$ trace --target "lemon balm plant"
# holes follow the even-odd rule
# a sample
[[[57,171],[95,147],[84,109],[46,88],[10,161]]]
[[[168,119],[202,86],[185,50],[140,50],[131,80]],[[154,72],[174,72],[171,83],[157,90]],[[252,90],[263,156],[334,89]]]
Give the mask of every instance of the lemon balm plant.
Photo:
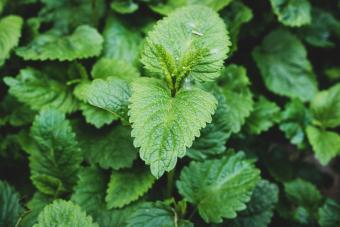
[[[263,0],[258,2],[235,0],[128,0],[70,0],[28,0],[12,1],[0,0],[0,74],[2,81],[0,127],[0,226],[68,227],[155,226],[296,226],[340,226],[340,193],[337,181],[339,174],[340,137],[337,131],[340,124],[340,110],[339,63],[332,55],[338,51],[340,25],[335,8],[340,6],[335,3],[310,0],[292,1]]]

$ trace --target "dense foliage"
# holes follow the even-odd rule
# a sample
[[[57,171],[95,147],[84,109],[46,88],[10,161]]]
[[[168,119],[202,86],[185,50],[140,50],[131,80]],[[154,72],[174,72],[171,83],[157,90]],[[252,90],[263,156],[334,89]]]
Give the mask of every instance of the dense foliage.
[[[0,128],[0,227],[108,227],[117,226],[142,227],[239,226],[250,227],[281,226],[306,226],[339,227],[340,223],[340,25],[340,1],[334,0],[56,0],[0,0]]]

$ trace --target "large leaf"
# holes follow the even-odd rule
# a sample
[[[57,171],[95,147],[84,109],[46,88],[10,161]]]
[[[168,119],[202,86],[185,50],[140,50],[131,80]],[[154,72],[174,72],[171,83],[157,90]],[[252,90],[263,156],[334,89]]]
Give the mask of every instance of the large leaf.
[[[25,46],[17,48],[16,53],[20,56],[27,60],[42,60],[40,61],[48,60],[71,61],[77,59],[82,59],[97,56],[101,53],[102,47],[103,39],[96,29],[86,25],[78,26],[73,33],[65,37],[59,30],[54,30],[40,35],[35,38],[32,42]]]
[[[111,168],[115,170],[131,167],[133,163],[137,156],[137,152],[136,148],[134,148],[131,136],[130,137],[131,130],[128,128],[121,125],[117,125],[109,129],[95,130],[83,127],[77,127],[77,135],[79,139],[80,145],[84,153],[85,157],[89,162],[93,164],[98,164],[102,168],[107,169]]]
[[[308,24],[311,22],[311,6],[309,2],[309,0],[270,0],[274,12],[277,16],[279,21],[285,25],[288,26],[297,27]]]
[[[259,175],[260,171],[254,167],[252,161],[246,160],[243,153],[241,152],[216,160],[209,160],[202,163],[196,162],[192,162],[189,166],[184,168],[181,173],[180,180],[176,183],[180,194],[188,201],[196,205],[201,216],[208,223],[213,222],[217,223],[222,222],[222,218],[236,218],[236,211],[244,210],[246,207],[245,203],[250,200],[252,191],[255,187],[260,177]]]
[[[93,222],[92,218],[89,216],[87,216],[85,212],[83,212],[79,206],[69,201],[58,200],[45,207],[39,215],[38,219],[38,223],[33,226],[34,227],[58,226],[67,227],[99,227],[99,225]]]
[[[135,138],[134,143],[135,147],[140,147],[140,157],[144,160],[146,164],[150,165],[152,174],[158,178],[163,175],[164,171],[169,171],[173,169],[176,164],[177,158],[185,156],[186,148],[191,146],[194,138],[200,136],[200,129],[205,127],[206,123],[210,123],[212,119],[211,116],[215,110],[217,102],[213,95],[198,88],[186,89],[182,89],[173,97],[166,83],[158,79],[150,78],[141,78],[132,83],[132,95],[130,99],[129,114],[133,129],[131,135]]]
[[[195,5],[197,6],[184,7],[176,11],[156,24],[153,29],[148,35],[141,60],[146,69],[160,77],[166,78],[169,83],[175,81],[173,86],[179,87],[185,77],[190,76],[195,79],[202,81],[208,81],[217,78],[220,74],[220,70],[229,50],[228,46],[230,45],[228,33],[225,27],[223,20],[212,10],[206,7]]]
[[[275,205],[278,201],[278,191],[279,193],[278,187],[274,184],[266,180],[259,181],[252,194],[251,199],[247,204],[247,208],[239,213],[237,218],[232,220],[228,222],[228,226],[235,227],[267,227],[270,222],[273,215],[273,210]]]
[[[7,227],[14,227],[16,224],[23,210],[20,204],[19,200],[19,196],[15,189],[6,182],[2,181],[0,181],[0,226]]]
[[[16,46],[18,45],[19,39],[21,35],[21,28],[23,23],[23,19],[22,18],[18,16],[11,15],[5,17],[0,20],[0,67],[4,62],[8,57],[9,57],[11,49]],[[0,8],[1,10],[1,5],[2,3],[0,1]]]
[[[103,33],[104,42],[103,55],[105,57],[123,61],[130,64],[136,65],[139,61],[139,55],[141,47],[142,39],[140,32],[135,29],[127,24],[123,23],[120,19],[116,17],[110,16],[107,20]]]
[[[308,126],[306,130],[308,139],[312,146],[315,153],[316,158],[320,161],[321,164],[326,165],[333,158],[338,155],[340,155],[340,136],[338,133],[330,131],[326,131],[326,130],[311,126]]]
[[[255,61],[260,70],[263,79],[268,89],[276,94],[293,98],[298,98],[304,101],[310,101],[317,92],[317,83],[310,63],[307,58],[307,53],[305,48],[301,42],[293,35],[289,32],[284,30],[275,30],[265,37],[261,45],[255,48],[252,54]]]
[[[332,227],[339,226],[340,224],[340,204],[335,201],[331,199],[328,199],[323,206],[319,208],[318,213],[319,218],[318,221],[321,227]]]
[[[124,170],[118,171],[112,171],[111,178],[108,185],[107,194],[105,200],[106,200],[108,209],[115,208],[120,208],[136,200],[150,189],[156,179],[150,174],[150,172],[146,169],[133,168],[135,169]]]
[[[253,103],[252,94],[249,88],[250,82],[247,76],[246,69],[242,66],[231,64],[222,71],[222,74],[218,81],[222,88],[222,91],[225,97],[226,106],[227,110],[224,115],[225,121],[228,125],[228,127],[234,134],[240,131],[241,127],[245,122],[245,118],[249,116],[253,108]]]
[[[182,227],[193,227],[193,224],[187,221],[178,219],[178,215],[174,209],[162,202],[146,202],[137,207],[137,208],[129,217],[127,226],[130,227],[156,227],[154,226],[171,227],[175,226]]]
[[[74,189],[74,193],[70,199],[81,206],[84,210],[90,214],[99,213],[104,211],[106,207],[105,200],[105,193],[107,185],[109,179],[104,173],[103,171],[98,168],[94,167],[87,167],[82,170],[79,175],[79,179],[77,184]]]
[[[338,126],[340,126],[340,82],[332,87],[326,90],[319,92],[312,101],[311,104],[311,108],[318,123],[322,125],[324,127],[334,128]]]
[[[65,191],[70,191],[77,180],[77,175],[82,159],[82,153],[75,138],[75,134],[73,133],[69,123],[61,112],[53,109],[43,111],[38,115],[33,123],[31,130],[31,135],[36,143],[37,145],[37,149],[31,150],[29,158],[30,162],[31,178],[35,186],[43,193],[56,196]]]
[[[278,105],[274,102],[272,102],[262,96],[261,95],[256,103],[255,102],[254,108],[246,122],[246,127],[247,131],[253,134],[259,134],[267,130],[280,120],[280,109]]]
[[[16,97],[19,101],[24,103],[31,107],[34,110],[39,110],[45,108],[55,108],[63,112],[67,113],[75,111],[78,107],[78,102],[73,95],[71,90],[68,86],[61,82],[53,79],[44,73],[31,68],[21,69],[19,74],[16,78],[10,77],[5,77],[4,82],[10,87],[9,92],[12,95]]]

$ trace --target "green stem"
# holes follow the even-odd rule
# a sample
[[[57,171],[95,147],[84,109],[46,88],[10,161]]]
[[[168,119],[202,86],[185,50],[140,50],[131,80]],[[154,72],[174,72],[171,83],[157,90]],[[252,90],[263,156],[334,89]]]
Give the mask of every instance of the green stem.
[[[173,194],[174,181],[175,169],[171,170],[171,171],[167,173],[167,183],[166,194],[166,198],[171,198]]]

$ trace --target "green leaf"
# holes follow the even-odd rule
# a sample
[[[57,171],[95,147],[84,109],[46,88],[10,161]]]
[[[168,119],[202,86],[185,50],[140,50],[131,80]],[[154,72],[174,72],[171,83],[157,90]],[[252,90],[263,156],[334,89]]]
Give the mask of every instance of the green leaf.
[[[252,54],[260,71],[265,84],[270,91],[276,94],[293,98],[298,98],[305,102],[311,100],[317,91],[317,83],[310,63],[307,58],[307,52],[301,41],[289,32],[284,30],[275,30],[265,37],[261,45],[255,48]]]
[[[249,116],[253,108],[252,94],[249,88],[250,82],[247,76],[246,69],[242,66],[231,64],[222,71],[222,74],[218,81],[222,88],[222,91],[226,99],[227,111],[224,116],[230,130],[234,133],[240,132],[241,127],[245,122],[245,118]]]
[[[276,15],[281,23],[287,26],[295,27],[299,27],[303,25],[310,24],[311,22],[311,6],[309,2],[309,0],[270,0],[273,10]]]
[[[137,152],[136,148],[134,148],[131,136],[131,130],[128,128],[121,125],[117,125],[109,129],[97,130],[89,130],[85,128],[81,127],[77,128],[77,135],[82,149],[85,157],[90,163],[95,164],[99,164],[100,167],[106,169],[111,168],[115,170],[131,167],[133,163],[137,156]]]
[[[318,221],[321,227],[335,227],[340,225],[340,204],[335,201],[331,199],[327,199],[325,203],[322,207],[319,208],[318,213],[319,218]]]
[[[138,4],[134,3],[134,1],[132,0],[113,0],[111,3],[111,8],[118,13],[125,14],[133,13],[133,12],[137,11],[139,7]]]
[[[131,215],[139,205],[138,203],[136,204],[132,204],[123,208],[119,209],[113,209],[99,212],[95,217],[96,221],[99,225],[104,227],[108,226],[123,226],[127,226],[127,221],[131,219],[130,218]]]
[[[304,130],[311,121],[311,116],[310,112],[299,99],[295,99],[290,102],[286,104],[283,112],[281,112],[281,121],[279,127],[285,134],[286,138],[290,140],[291,143],[296,145],[300,148],[304,148],[305,146],[306,135]]]
[[[278,201],[278,191],[279,193],[278,187],[274,184],[266,180],[260,180],[256,186],[253,192],[250,200],[247,204],[247,208],[239,213],[237,218],[232,220],[228,222],[228,226],[235,227],[267,227],[269,224],[273,215],[273,210],[275,205]]]
[[[107,111],[85,103],[81,103],[80,106],[80,111],[81,109],[83,115],[85,118],[86,122],[90,124],[95,126],[96,128],[100,128],[104,126],[105,125],[110,125],[113,121],[118,119],[118,116],[114,115],[111,113]]]
[[[10,15],[5,17],[0,20],[0,66],[2,65],[7,58],[9,58],[11,50],[18,45],[20,36],[21,36],[21,30],[23,22],[23,20],[20,16]],[[1,5],[2,3],[0,1],[0,12],[1,10]]]
[[[236,212],[246,209],[245,203],[250,200],[251,194],[257,183],[260,178],[260,171],[254,167],[252,161],[245,160],[244,153],[240,152],[221,159],[205,161],[201,163],[197,162],[193,162],[182,170],[177,186],[180,194],[188,201],[196,205],[200,215],[207,223],[218,223],[222,222],[222,218],[236,218]]]
[[[156,24],[151,32],[148,33],[141,60],[147,70],[159,77],[165,78],[169,81],[176,80],[176,89],[187,76],[200,81],[210,81],[216,78],[220,75],[220,70],[229,50],[229,37],[223,21],[216,12],[206,7],[195,5],[197,6],[184,7],[177,10]]]
[[[304,206],[309,208],[313,207],[317,207],[321,201],[321,195],[317,188],[311,183],[307,181],[300,179],[295,179],[295,180],[288,182],[284,184],[284,190],[288,199],[293,203],[299,205]]]
[[[182,7],[183,6],[198,5],[209,6],[207,7],[214,9],[212,10],[218,11],[229,5],[232,0],[168,0],[164,2],[160,1],[152,5],[151,4],[151,9],[158,13],[165,15],[167,15],[178,8]]]
[[[69,227],[99,227],[99,225],[94,223],[91,217],[86,215],[86,213],[82,211],[80,207],[69,201],[58,200],[45,207],[39,215],[38,219],[38,223],[33,226],[34,227],[58,226]]]
[[[140,157],[146,164],[150,165],[152,174],[158,178],[163,175],[164,171],[169,171],[173,169],[176,164],[177,158],[185,155],[187,147],[191,147],[194,138],[200,136],[200,129],[205,127],[206,123],[210,123],[212,119],[211,116],[214,112],[216,108],[217,102],[213,95],[198,88],[186,89],[182,89],[173,97],[170,90],[164,81],[152,78],[141,78],[132,83],[132,95],[130,99],[129,114],[133,129],[131,134],[134,138],[134,145],[140,148]]]
[[[140,32],[130,25],[125,23],[118,18],[113,16],[109,16],[107,20],[103,33],[104,42],[103,45],[103,57],[124,61],[129,64],[133,65],[137,65],[139,62],[139,56],[141,48],[142,40],[142,36]]]
[[[312,12],[312,21],[310,25],[301,27],[298,31],[299,36],[309,44],[317,47],[321,47],[326,48],[335,46],[337,41],[335,37],[340,37],[340,23],[331,13],[324,10],[313,7]]]
[[[128,82],[124,80],[112,76],[105,79],[95,79],[90,83],[83,86],[82,99],[87,101],[90,104],[97,107],[108,111],[115,116],[120,118],[124,121],[127,121],[127,116],[128,106],[130,95],[130,88]]]
[[[322,126],[326,128],[334,128],[340,126],[340,82],[332,87],[326,90],[319,92],[314,98],[311,103],[311,108],[317,121]]]
[[[105,200],[107,203],[107,209],[116,208],[121,208],[126,205],[136,200],[141,196],[147,192],[151,187],[155,181],[155,179],[150,173],[147,169],[134,168],[134,169],[125,170],[117,171],[112,171],[111,178],[108,185],[107,194]]]
[[[311,126],[308,126],[306,130],[308,139],[312,146],[316,157],[320,162],[322,165],[326,165],[333,158],[340,154],[340,136],[337,132],[328,131]]]
[[[254,105],[254,109],[251,113],[247,121],[245,126],[247,131],[252,134],[259,134],[262,132],[266,131],[276,123],[280,121],[280,109],[278,105],[274,102],[269,101],[269,100],[262,96],[260,96],[258,100]]]
[[[52,30],[36,37],[32,42],[25,46],[17,48],[16,53],[20,56],[26,60],[42,60],[40,61],[48,60],[71,61],[77,59],[81,59],[93,57],[99,55],[102,49],[103,39],[96,29],[86,25],[83,25],[76,28],[72,34],[65,36],[58,30]]]
[[[88,167],[81,170],[79,175],[79,179],[77,184],[74,189],[74,193],[72,195],[71,200],[81,206],[84,210],[90,214],[96,214],[104,211],[106,207],[105,200],[105,193],[107,185],[109,179],[104,173],[103,171],[96,167]]]
[[[324,73],[330,81],[339,81],[340,79],[340,66],[336,66],[334,67],[330,67],[326,69],[325,69]]]
[[[171,227],[175,226],[182,227],[193,227],[193,224],[187,221],[183,220],[179,220],[178,216],[175,210],[169,206],[162,202],[156,201],[158,202],[146,202],[137,207],[137,208],[131,215],[128,220],[127,227],[155,227],[153,226]]]
[[[72,92],[68,86],[61,82],[50,78],[47,74],[36,70],[32,68],[26,68],[21,70],[19,74],[16,78],[10,77],[5,77],[4,82],[10,87],[9,92],[12,95],[16,97],[19,101],[24,103],[31,107],[34,110],[39,110],[45,108],[55,108],[63,112],[68,113],[75,111],[78,107],[78,102],[73,96]]]
[[[253,13],[251,9],[240,1],[236,1],[234,0],[229,7],[226,8],[222,11],[220,13],[225,22],[227,26],[227,28],[230,33],[231,44],[232,44],[230,53],[231,52],[233,52],[237,50],[237,45],[239,37],[239,33],[241,29],[242,25],[250,21],[253,17]]]
[[[69,123],[61,112],[53,109],[49,109],[41,112],[35,119],[31,128],[31,135],[38,146],[38,149],[32,150],[29,157],[31,174],[31,178],[35,186],[43,193],[55,196],[64,191],[70,191],[77,180],[77,175],[82,158],[82,153],[75,138],[75,134],[73,133]]]
[[[6,182],[0,180],[0,226],[9,227],[14,227],[16,224],[23,210],[20,204],[19,200],[19,196],[15,189]]]
[[[187,154],[190,158],[197,160],[202,160],[206,159],[211,156],[221,154],[226,151],[225,144],[231,133],[228,127],[228,122],[226,122],[225,117],[228,111],[228,107],[224,96],[220,89],[217,89],[217,86],[213,86],[212,91],[214,93],[215,97],[218,101],[217,109],[216,109],[215,113],[212,117],[212,122],[206,125],[206,127],[201,130],[200,137],[196,138],[192,146],[188,149]]]
[[[140,75],[137,69],[133,66],[129,64],[124,61],[116,59],[102,58],[101,59],[97,61],[95,65],[93,67],[91,73],[94,79],[105,79],[111,76],[128,81],[132,81],[134,79],[138,78]]]

